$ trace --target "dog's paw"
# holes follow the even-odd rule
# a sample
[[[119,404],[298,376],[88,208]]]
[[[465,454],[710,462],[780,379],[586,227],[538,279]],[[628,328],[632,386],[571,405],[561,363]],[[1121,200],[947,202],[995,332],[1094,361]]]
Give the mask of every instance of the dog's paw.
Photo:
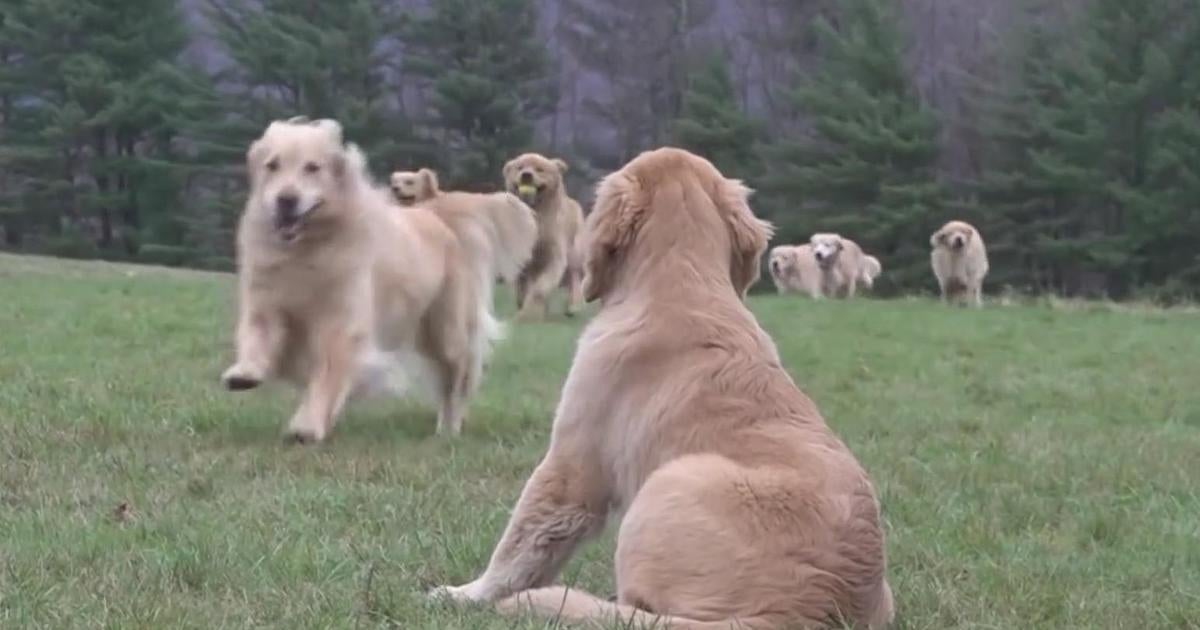
[[[244,391],[256,388],[261,384],[263,380],[262,376],[240,365],[234,365],[225,371],[221,378],[222,383],[227,390],[232,391]]]
[[[487,600],[479,591],[478,581],[458,586],[451,586],[445,585],[432,588],[426,593],[429,599],[435,601],[462,604],[478,603]]]
[[[290,445],[309,445],[316,444],[324,440],[324,436],[312,430],[308,429],[290,428],[284,432],[283,437],[284,443]]]

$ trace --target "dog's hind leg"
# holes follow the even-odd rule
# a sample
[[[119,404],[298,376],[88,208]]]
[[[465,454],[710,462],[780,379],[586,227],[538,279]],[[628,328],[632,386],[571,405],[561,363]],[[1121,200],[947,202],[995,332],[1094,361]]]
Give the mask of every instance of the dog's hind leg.
[[[224,372],[221,379],[224,386],[231,391],[241,391],[255,388],[272,373],[286,334],[285,322],[280,314],[244,305],[238,319],[236,334],[236,362]]]
[[[301,404],[293,416],[286,433],[288,439],[301,442],[320,441],[327,436],[354,386],[359,355],[365,339],[363,334],[330,327],[318,332],[314,349],[313,363],[308,376],[308,380]]]

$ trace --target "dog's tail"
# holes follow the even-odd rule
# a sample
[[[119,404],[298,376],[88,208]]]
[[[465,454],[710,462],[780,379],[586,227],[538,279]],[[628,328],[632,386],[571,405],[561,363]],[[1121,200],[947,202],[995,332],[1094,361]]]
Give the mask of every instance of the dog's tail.
[[[512,615],[531,614],[551,619],[584,624],[596,628],[652,628],[658,630],[725,630],[738,629],[755,630],[773,627],[763,618],[730,619],[715,621],[703,621],[674,616],[660,616],[632,606],[604,600],[588,593],[563,586],[553,586],[523,591],[498,602],[496,606],[501,613]]]
[[[863,258],[863,263],[859,275],[860,282],[867,288],[872,288],[874,280],[879,276],[882,270],[881,263],[875,256],[865,255]]]
[[[534,210],[513,194],[506,192],[492,193],[485,203],[481,204],[480,210],[489,233],[491,249],[491,269],[494,275],[501,277],[507,282],[514,283],[521,270],[531,259],[538,235],[538,228]]]

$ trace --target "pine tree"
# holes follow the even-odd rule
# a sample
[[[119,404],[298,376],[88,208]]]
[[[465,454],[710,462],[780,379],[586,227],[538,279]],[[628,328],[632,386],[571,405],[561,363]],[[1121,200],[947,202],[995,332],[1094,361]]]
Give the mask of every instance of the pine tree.
[[[814,231],[835,231],[854,240],[885,262],[888,285],[912,288],[929,285],[927,238],[941,218],[942,191],[935,175],[938,127],[935,116],[922,104],[911,85],[903,64],[904,41],[899,23],[885,0],[848,0],[841,4],[836,27],[822,18],[816,22],[822,55],[822,65],[792,95],[799,114],[811,125],[808,137],[785,140],[766,150],[770,171],[759,186],[767,193],[783,238],[794,241],[805,240]]]
[[[1181,16],[1179,36],[1168,44],[1171,58],[1177,61],[1168,85],[1174,88],[1169,106],[1154,117],[1150,127],[1151,145],[1147,168],[1147,184],[1134,200],[1133,230],[1138,237],[1137,250],[1143,261],[1141,281],[1158,287],[1160,296],[1169,299],[1200,299],[1200,215],[1200,77],[1193,70],[1200,66],[1200,15],[1194,11]]]
[[[746,179],[756,176],[759,172],[757,148],[763,132],[761,125],[740,110],[734,84],[726,62],[722,57],[715,55],[691,74],[682,99],[682,112],[672,125],[673,140],[679,146],[700,154],[714,163],[726,176]]]
[[[1177,69],[1167,48],[1178,36],[1175,18],[1185,14],[1181,0],[1151,0],[1141,3],[1095,0],[1076,27],[1067,33],[1039,33],[1036,19],[1018,84],[998,109],[1005,113],[991,129],[992,153],[999,157],[982,179],[981,201],[991,208],[999,247],[1009,246],[1036,286],[1068,293],[1123,295],[1150,278],[1144,274],[1158,229],[1136,218],[1150,211],[1150,157],[1154,150],[1153,120],[1163,104],[1177,99]],[[1071,42],[1070,46],[1052,46],[1054,40]]]
[[[6,125],[9,133],[3,158],[6,167],[23,180],[20,201],[27,212],[37,213],[33,220],[56,233],[66,226],[79,232],[70,247],[77,254],[88,253],[88,239],[106,255],[134,255],[143,241],[157,239],[160,231],[171,232],[169,212],[180,202],[180,178],[173,146],[178,130],[169,122],[189,95],[172,91],[176,85],[168,80],[188,40],[176,0],[132,0],[120,2],[51,0],[25,0],[8,4],[4,11],[5,44],[17,59],[6,71],[5,83],[21,91],[9,101]]]
[[[408,69],[428,83],[431,90],[431,126],[441,132],[445,150],[455,157],[444,177],[452,186],[484,189],[495,188],[503,163],[532,143],[535,122],[548,113],[557,101],[556,87],[549,73],[547,55],[537,34],[538,13],[532,0],[434,0],[426,13],[409,16],[404,29]]]

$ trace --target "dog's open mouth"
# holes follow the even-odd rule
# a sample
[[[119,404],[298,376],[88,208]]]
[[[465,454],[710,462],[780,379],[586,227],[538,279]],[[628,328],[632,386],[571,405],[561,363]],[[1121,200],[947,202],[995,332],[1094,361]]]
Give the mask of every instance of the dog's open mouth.
[[[545,188],[543,185],[537,185],[526,183],[514,185],[511,192],[528,205],[533,205],[543,192]]]
[[[302,233],[308,217],[322,205],[322,202],[318,202],[309,210],[303,214],[297,213],[293,214],[276,213],[274,217],[274,226],[276,231],[284,242],[289,243],[298,240]]]
[[[406,205],[413,205],[416,201],[416,195],[410,194],[403,194],[397,190],[393,190],[394,196],[399,203]]]

